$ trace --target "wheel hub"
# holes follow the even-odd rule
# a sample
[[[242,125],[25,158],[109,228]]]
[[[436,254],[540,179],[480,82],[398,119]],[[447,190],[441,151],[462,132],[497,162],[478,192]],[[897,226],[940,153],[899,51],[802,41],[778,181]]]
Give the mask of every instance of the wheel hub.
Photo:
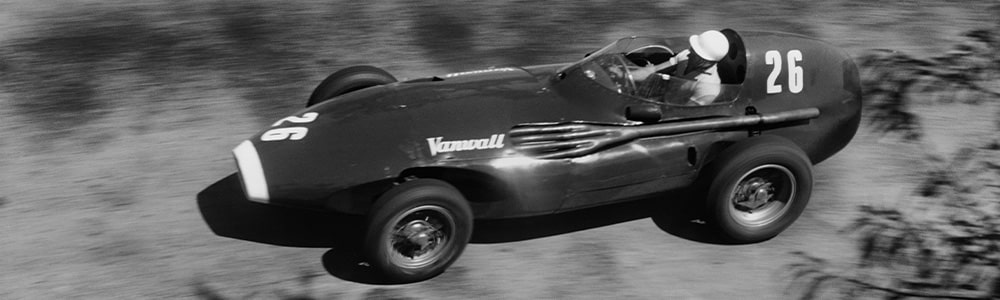
[[[423,220],[414,220],[399,228],[394,235],[393,241],[393,245],[400,254],[411,259],[422,255],[434,250],[443,238],[443,233],[429,222],[425,219]]]
[[[748,180],[737,188],[736,195],[734,200],[736,205],[740,210],[752,213],[755,210],[766,205],[774,196],[774,191],[773,184],[759,177],[755,177]]]
[[[732,219],[743,226],[759,228],[780,219],[788,210],[796,194],[796,183],[793,173],[786,167],[774,164],[770,164],[757,167],[745,173],[737,182],[730,195],[731,199],[729,207]]]

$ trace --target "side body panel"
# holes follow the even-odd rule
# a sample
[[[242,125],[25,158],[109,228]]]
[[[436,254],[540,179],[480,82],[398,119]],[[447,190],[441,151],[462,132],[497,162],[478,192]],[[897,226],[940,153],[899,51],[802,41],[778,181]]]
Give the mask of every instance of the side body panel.
[[[486,179],[498,185],[498,194],[486,199],[472,199],[477,217],[544,214],[553,212],[561,206],[567,187],[570,166],[566,162],[538,160],[521,156],[510,148],[505,139],[506,132],[516,124],[566,119],[564,112],[571,109],[564,99],[552,96],[546,81],[538,81],[539,71],[534,74],[518,68],[504,68],[448,75],[441,80],[394,84],[357,91],[295,113],[289,119],[302,119],[311,113],[319,116],[307,123],[280,122],[250,139],[260,154],[272,197],[271,204],[332,210],[363,215],[378,195],[387,190],[402,176],[432,173],[442,176],[457,176],[442,173],[456,172]],[[297,138],[264,141],[271,131],[291,130],[289,128],[307,128],[307,133]],[[543,67],[549,75],[557,66]]]

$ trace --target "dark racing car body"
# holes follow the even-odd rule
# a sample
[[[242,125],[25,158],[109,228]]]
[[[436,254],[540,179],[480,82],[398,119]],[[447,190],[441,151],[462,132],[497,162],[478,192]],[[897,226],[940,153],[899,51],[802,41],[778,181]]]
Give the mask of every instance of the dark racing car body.
[[[702,184],[707,190],[717,186],[713,180],[743,163],[777,167],[779,178],[791,177],[790,199],[807,193],[812,181],[810,165],[823,161],[847,145],[855,133],[860,119],[861,93],[856,66],[848,56],[824,42],[796,35],[724,30],[730,45],[729,54],[717,64],[721,81],[718,96],[707,106],[674,100],[685,97],[676,91],[683,77],[657,83],[658,92],[632,77],[640,51],[653,45],[669,56],[686,47],[687,38],[624,38],[574,63],[521,67],[500,67],[378,85],[337,95],[294,113],[241,143],[234,152],[246,198],[250,201],[280,206],[372,216],[385,207],[379,199],[404,197],[391,192],[412,181],[431,180],[442,187],[424,187],[459,198],[473,219],[496,219],[549,214],[618,202]],[[767,180],[747,183],[763,189],[740,194],[747,176],[742,176],[728,190],[729,194],[764,203],[780,194]],[[806,167],[785,167],[778,156],[774,162],[755,162],[778,154],[800,156]],[[748,241],[765,240],[788,225],[784,223]],[[469,226],[458,220],[434,228]],[[407,240],[429,248],[427,239],[416,239]],[[430,227],[434,222],[412,226]]]

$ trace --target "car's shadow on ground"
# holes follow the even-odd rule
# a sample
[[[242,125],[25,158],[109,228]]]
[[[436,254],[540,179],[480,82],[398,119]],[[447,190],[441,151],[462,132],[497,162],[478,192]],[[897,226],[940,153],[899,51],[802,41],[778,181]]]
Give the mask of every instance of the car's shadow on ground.
[[[703,216],[690,205],[681,205],[690,202],[690,197],[685,193],[679,192],[673,194],[654,197],[551,215],[524,218],[482,221],[477,221],[472,243],[501,243],[527,240],[569,233],[617,224],[650,217],[659,228],[668,233],[689,240],[706,243],[725,244],[723,240],[711,232],[710,227],[702,222]]]
[[[331,214],[323,212],[289,208],[252,202],[245,198],[237,175],[233,174],[207,187],[197,195],[197,202],[203,218],[209,227],[215,234],[226,237],[275,245],[297,247],[332,247],[359,236],[358,224],[363,223],[363,217],[343,214]]]
[[[344,280],[369,284],[399,284],[379,277],[365,262],[360,250],[364,218],[360,216],[302,210],[261,204],[248,201],[244,198],[237,175],[233,174],[210,186],[198,194],[198,205],[204,219],[214,233],[226,237],[280,246],[332,248],[321,257],[324,267],[332,275]],[[704,223],[697,209],[683,203],[692,203],[691,196],[682,191],[667,195],[553,215],[512,219],[476,221],[471,243],[488,244],[521,241],[575,232],[651,217],[656,225],[666,233],[701,243],[727,244]]]

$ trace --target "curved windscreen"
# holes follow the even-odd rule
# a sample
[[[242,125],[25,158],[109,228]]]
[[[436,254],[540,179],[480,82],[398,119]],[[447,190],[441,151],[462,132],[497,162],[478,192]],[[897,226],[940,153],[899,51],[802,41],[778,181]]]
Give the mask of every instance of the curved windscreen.
[[[676,39],[670,40],[652,37],[630,37],[621,39],[593,53],[578,63],[585,77],[601,85],[618,93],[654,101],[678,105],[703,105],[728,102],[735,99],[742,85],[732,84],[722,84],[717,77],[701,76],[699,72],[686,72],[687,58],[689,45],[684,40]]]

